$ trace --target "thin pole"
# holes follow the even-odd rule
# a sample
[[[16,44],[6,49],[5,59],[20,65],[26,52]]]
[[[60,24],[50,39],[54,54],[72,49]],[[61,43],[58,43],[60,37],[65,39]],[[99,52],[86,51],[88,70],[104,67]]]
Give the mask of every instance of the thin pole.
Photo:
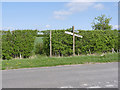
[[[75,39],[74,30],[74,26],[72,26],[73,34],[73,56],[75,56]]]
[[[50,57],[52,57],[52,43],[51,39],[52,31],[50,29]]]

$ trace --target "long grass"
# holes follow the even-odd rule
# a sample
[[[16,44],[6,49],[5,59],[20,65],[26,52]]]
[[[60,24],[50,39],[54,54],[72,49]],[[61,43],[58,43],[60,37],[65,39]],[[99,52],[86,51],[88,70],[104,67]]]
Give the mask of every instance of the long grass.
[[[37,56],[36,58],[32,59],[21,59],[7,60],[3,60],[2,63],[2,70],[8,69],[12,69],[25,68],[41,67],[54,66],[61,65],[65,65],[78,64],[93,63],[98,63],[113,62],[118,62],[118,53],[115,53],[111,54],[113,53],[109,53],[102,56],[100,55],[95,56],[91,55],[73,56],[69,57],[52,57],[52,58],[45,56]]]

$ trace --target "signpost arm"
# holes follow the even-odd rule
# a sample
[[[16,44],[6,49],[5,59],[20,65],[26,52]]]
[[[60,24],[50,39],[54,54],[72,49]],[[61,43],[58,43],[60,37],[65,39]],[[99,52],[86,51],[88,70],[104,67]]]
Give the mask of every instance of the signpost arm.
[[[52,31],[50,29],[50,57],[52,57],[52,43],[51,39]]]
[[[74,26],[72,26],[73,34],[73,56],[75,56],[75,39],[74,30]]]

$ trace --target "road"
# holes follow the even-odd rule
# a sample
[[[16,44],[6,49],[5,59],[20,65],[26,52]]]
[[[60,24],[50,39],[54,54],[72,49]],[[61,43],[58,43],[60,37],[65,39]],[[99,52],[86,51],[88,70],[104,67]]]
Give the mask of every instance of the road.
[[[118,88],[118,63],[114,62],[115,63],[111,63],[93,64],[88,64],[72,65],[48,67],[33,68],[25,69],[3,70],[2,72],[2,76],[3,78],[2,83],[2,87],[5,88]]]

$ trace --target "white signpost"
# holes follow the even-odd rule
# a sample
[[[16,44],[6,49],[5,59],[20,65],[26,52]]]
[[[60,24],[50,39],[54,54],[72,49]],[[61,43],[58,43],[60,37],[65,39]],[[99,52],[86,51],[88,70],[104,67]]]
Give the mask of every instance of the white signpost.
[[[72,32],[65,31],[66,34],[74,35],[73,34]],[[80,37],[82,38],[83,36],[75,34],[74,33],[75,36]]]
[[[78,37],[84,38],[83,37],[83,36],[75,34],[74,34],[74,26],[73,27],[72,25],[73,33],[71,32],[65,31],[66,34],[73,35],[73,56],[75,56],[75,36]]]

